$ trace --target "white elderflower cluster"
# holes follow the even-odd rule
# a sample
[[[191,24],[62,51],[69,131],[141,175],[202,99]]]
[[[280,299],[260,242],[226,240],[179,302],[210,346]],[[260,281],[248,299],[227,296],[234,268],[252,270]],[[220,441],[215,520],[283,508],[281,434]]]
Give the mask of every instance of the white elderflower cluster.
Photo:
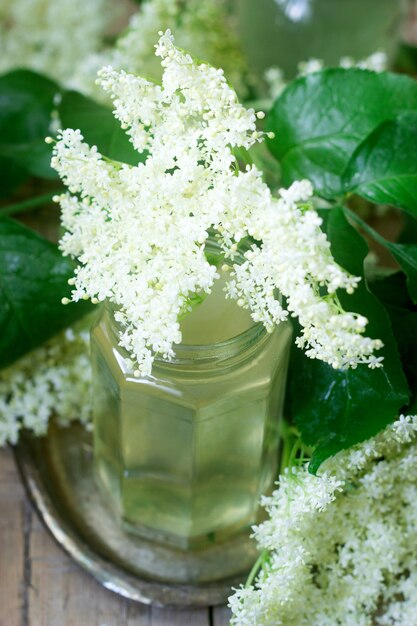
[[[408,626],[417,625],[417,600],[415,592],[417,581],[417,416],[401,416],[399,420],[373,439],[340,453],[324,464],[324,472],[318,477],[310,475],[305,466],[289,470],[280,478],[278,488],[270,498],[263,498],[270,518],[254,529],[257,541],[269,554],[263,558],[265,564],[254,584],[236,591],[229,601],[233,614],[231,623],[235,626]]]
[[[0,447],[7,443],[16,444],[21,428],[31,429],[36,435],[43,435],[47,431],[49,419],[56,414],[59,425],[67,425],[70,421],[78,420],[85,424],[89,422],[91,415],[90,390],[91,378],[91,368],[89,356],[89,331],[78,325],[68,329],[22,358],[16,363],[0,372]]]
[[[339,67],[346,69],[356,67],[361,69],[365,69],[379,73],[388,70],[388,59],[386,54],[382,51],[377,51],[368,57],[359,61],[355,61],[352,57],[342,57],[339,62]],[[266,70],[264,76],[266,82],[268,86],[269,96],[271,100],[276,99],[283,91],[288,83],[281,68],[274,66]],[[306,76],[312,73],[317,72],[325,68],[325,63],[320,59],[312,58],[298,64],[298,73],[297,77]]]
[[[232,148],[249,148],[263,137],[256,129],[256,114],[239,104],[235,92],[229,87],[221,70],[193,61],[190,55],[175,47],[169,30],[160,36],[155,52],[162,60],[163,72],[162,85],[108,67],[101,69],[99,82],[114,100],[115,114],[138,152],[149,151],[146,161],[135,166],[112,162],[84,143],[78,130],[64,130],[54,148],[52,164],[70,190],[58,198],[62,208],[62,221],[67,231],[60,243],[63,253],[78,258],[79,264],[73,279],[73,301],[88,296],[95,302],[107,299],[115,304],[117,311],[115,315],[122,328],[120,343],[131,355],[136,364],[136,375],[149,375],[155,353],[170,359],[174,354],[173,346],[181,341],[178,318],[193,295],[208,293],[218,275],[215,266],[209,264],[205,256],[205,243],[210,229],[214,229],[225,254],[232,262],[240,239],[250,236],[259,243],[246,252],[244,265],[234,264],[226,294],[235,299],[269,330],[292,314],[298,317],[303,328],[298,344],[306,348],[308,356],[322,359],[336,367],[351,366],[361,363],[377,366],[380,360],[372,352],[382,346],[381,342],[363,336],[366,318],[342,311],[335,293],[338,288],[352,292],[359,279],[349,275],[333,261],[327,239],[320,228],[321,220],[309,202],[313,189],[308,181],[297,182],[274,198],[255,166],[238,171]],[[287,299],[287,311],[276,296],[276,289]],[[319,293],[324,289],[328,292],[324,298]]]
[[[141,5],[140,10],[132,16],[128,27],[117,40],[114,46],[96,54],[88,56],[79,65],[71,83],[74,88],[103,100],[103,91],[94,88],[96,75],[99,69],[106,65],[110,65],[115,69],[123,69],[130,73],[160,78],[161,68],[153,52],[153,45],[160,30],[164,31],[169,28],[175,29],[176,40],[182,48],[190,51],[193,55],[205,60],[215,67],[222,67],[227,77],[241,96],[245,96],[247,88],[245,81],[248,71],[237,33],[237,28],[233,18],[227,11],[223,0],[186,0],[148,0]]]
[[[84,59],[101,48],[107,31],[115,14],[115,4],[110,0],[71,0],[0,0],[0,72],[21,67],[29,68],[46,74],[62,82],[66,82],[73,74],[77,65]]]

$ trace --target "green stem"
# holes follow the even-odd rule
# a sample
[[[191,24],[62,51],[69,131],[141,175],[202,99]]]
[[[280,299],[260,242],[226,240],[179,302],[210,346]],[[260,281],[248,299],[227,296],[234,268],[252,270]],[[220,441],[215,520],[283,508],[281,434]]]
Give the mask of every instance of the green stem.
[[[245,584],[245,588],[249,588],[252,584],[258,573],[262,568],[268,558],[268,552],[265,548],[260,554],[258,558],[252,568],[249,574]]]
[[[289,460],[293,444],[291,436],[288,430],[286,432],[282,432],[283,445],[282,450],[281,460],[280,467],[280,475],[288,465]]]
[[[182,321],[186,317],[198,306],[204,301],[208,294],[204,292],[204,293],[200,295],[198,294],[194,294],[187,298],[186,308],[183,312],[178,315],[178,321]],[[188,308],[191,307],[191,310]]]
[[[343,209],[345,213],[349,215],[353,222],[354,221],[370,236],[375,240],[381,244],[389,247],[390,242],[387,240],[370,226],[358,215],[348,207],[344,206]]]
[[[306,450],[296,429],[283,420],[281,423],[281,435],[284,442],[281,462],[280,473],[282,473],[286,467],[289,467],[294,461],[299,450],[301,450],[302,455],[302,459],[304,459]],[[268,562],[269,556],[269,551],[265,548],[258,557],[249,574],[245,584],[245,588],[251,587],[255,579],[264,566]]]
[[[44,204],[51,202],[53,197],[58,193],[59,193],[63,190],[60,189],[53,192],[39,196],[17,203],[10,205],[0,209],[0,215],[14,215],[14,214],[26,211],[31,210]]]
[[[298,438],[294,443],[289,457],[288,466],[288,467],[292,468],[295,463],[297,456],[298,452],[302,449],[303,445],[300,438]]]
[[[236,170],[238,173],[240,171],[238,163],[238,161],[242,161],[244,165],[253,165],[254,163],[252,157],[246,148],[242,148],[236,147],[232,150],[236,160],[235,164]]]
[[[282,420],[281,425],[281,436],[283,443],[279,473],[282,474],[286,468],[291,466],[298,450],[301,445],[301,441],[299,433],[294,427],[289,425],[285,420]]]

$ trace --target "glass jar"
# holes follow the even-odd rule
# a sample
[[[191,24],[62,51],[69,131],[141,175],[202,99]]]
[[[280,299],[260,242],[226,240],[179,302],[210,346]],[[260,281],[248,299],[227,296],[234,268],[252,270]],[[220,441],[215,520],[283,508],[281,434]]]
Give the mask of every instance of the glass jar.
[[[98,480],[128,530],[160,544],[186,551],[228,541],[243,532],[248,535],[251,527],[258,520],[260,495],[270,491],[277,476],[279,434],[292,329],[289,323],[280,324],[271,335],[232,300],[226,300],[222,291],[223,281],[218,280],[210,296],[182,321],[183,344],[177,346],[174,360],[155,359],[151,376],[136,379],[128,368],[128,355],[118,344],[119,329],[110,306],[104,307],[92,331],[94,442],[94,459]]]
[[[369,56],[379,50],[385,51],[390,59],[395,49],[398,39],[398,33],[406,0],[256,0],[232,0],[233,11],[237,16],[242,44],[252,70],[256,76],[262,77],[266,69],[272,66],[279,66],[289,80],[297,74],[297,67],[300,62],[315,58],[323,60],[326,66],[338,65],[341,57],[352,57],[357,61]]]

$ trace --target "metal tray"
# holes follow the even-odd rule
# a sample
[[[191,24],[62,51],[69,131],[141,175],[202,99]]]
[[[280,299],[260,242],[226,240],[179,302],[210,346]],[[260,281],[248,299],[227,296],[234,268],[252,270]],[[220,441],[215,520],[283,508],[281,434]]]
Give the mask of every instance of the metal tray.
[[[129,599],[147,604],[197,607],[224,604],[232,589],[245,580],[247,572],[257,556],[255,544],[245,534],[230,543],[214,546],[203,552],[181,553],[172,548],[163,547],[125,531],[111,506],[96,484],[93,471],[91,436],[78,424],[65,428],[59,428],[52,425],[46,437],[40,438],[25,434],[14,449],[15,457],[27,490],[43,522],[63,549],[82,567],[95,577],[103,586]],[[224,564],[233,563],[233,556],[239,553],[242,568],[240,576],[224,574],[222,579],[194,584],[185,583],[180,580],[200,580],[202,564],[208,572],[212,561],[212,572],[220,556]]]

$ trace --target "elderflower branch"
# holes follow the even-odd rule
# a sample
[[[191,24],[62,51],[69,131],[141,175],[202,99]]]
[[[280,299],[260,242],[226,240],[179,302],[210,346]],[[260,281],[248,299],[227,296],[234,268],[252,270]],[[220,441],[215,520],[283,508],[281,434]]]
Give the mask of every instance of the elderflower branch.
[[[363,336],[367,319],[341,310],[336,294],[337,289],[354,290],[359,279],[348,274],[332,258],[329,243],[320,228],[321,220],[310,202],[314,190],[308,181],[298,181],[274,197],[256,166],[247,164],[245,171],[236,170],[235,149],[246,150],[263,139],[263,133],[256,130],[256,113],[242,106],[220,70],[194,61],[190,55],[175,47],[171,32],[161,33],[155,50],[163,68],[162,83],[157,85],[143,78],[105,67],[99,73],[99,82],[114,102],[114,112],[138,152],[148,151],[145,161],[134,166],[112,162],[84,142],[80,130],[61,130],[53,150],[52,164],[70,191],[58,197],[62,210],[62,221],[66,231],[59,244],[63,252],[78,259],[72,300],[89,297],[95,302],[107,299],[117,307],[117,320],[122,327],[119,344],[130,353],[140,375],[149,375],[155,353],[171,359],[174,355],[174,345],[181,342],[179,319],[195,296],[205,297],[218,277],[217,266],[211,265],[205,255],[205,243],[210,232],[216,232],[223,257],[231,262],[225,296],[236,299],[239,305],[249,309],[255,322],[261,322],[270,331],[290,315],[298,316],[303,331],[296,343],[306,348],[308,356],[321,359],[337,367],[355,366],[361,362],[375,367],[381,362],[372,352],[382,346],[381,342]],[[235,261],[239,243],[246,239],[254,244],[245,251],[242,266]],[[286,298],[287,310],[283,308],[279,293]],[[328,294],[324,299],[319,295],[322,287]]]
[[[306,466],[289,469],[280,476],[277,490],[270,497],[262,499],[270,518],[254,529],[254,535],[268,562],[245,587],[235,590],[228,602],[233,611],[232,626],[252,626],[257,623],[266,626],[333,626],[338,623],[347,626],[407,626],[415,623],[417,604],[415,595],[417,546],[417,416],[401,416],[397,421],[373,438],[338,454],[324,463],[321,476],[310,475]]]
[[[7,443],[16,444],[20,430],[24,428],[31,430],[37,435],[46,434],[50,418],[56,414],[56,407],[59,406],[58,423],[63,426],[74,420],[79,420],[85,425],[89,424],[91,417],[90,389],[91,385],[91,369],[88,351],[89,341],[88,322],[83,321],[63,332],[22,358],[14,364],[0,372],[0,447]]]
[[[245,584],[245,588],[249,588],[253,583],[259,572],[259,571],[263,569],[267,563],[269,559],[269,554],[268,550],[262,550],[252,568],[248,576],[247,580]]]

